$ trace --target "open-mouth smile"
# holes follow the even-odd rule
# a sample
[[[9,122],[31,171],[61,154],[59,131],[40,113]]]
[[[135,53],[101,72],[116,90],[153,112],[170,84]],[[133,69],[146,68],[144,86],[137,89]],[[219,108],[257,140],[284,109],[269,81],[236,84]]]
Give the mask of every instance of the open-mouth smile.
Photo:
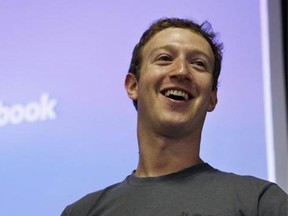
[[[164,95],[164,96],[174,100],[181,101],[187,101],[191,99],[192,99],[192,95],[188,92],[183,90],[177,89],[168,89],[161,91],[161,94]]]

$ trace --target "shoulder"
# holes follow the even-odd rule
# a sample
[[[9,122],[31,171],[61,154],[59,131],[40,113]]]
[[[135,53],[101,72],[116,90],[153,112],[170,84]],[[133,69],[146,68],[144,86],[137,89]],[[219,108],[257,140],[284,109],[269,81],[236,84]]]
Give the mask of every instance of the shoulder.
[[[233,193],[239,198],[244,198],[250,202],[252,200],[258,201],[259,205],[263,207],[268,206],[278,206],[280,205],[287,210],[288,197],[286,193],[275,183],[265,180],[252,176],[238,175],[233,173],[229,173],[221,171],[214,169],[209,175],[214,176],[216,184],[222,188],[221,190],[229,191],[229,193]]]
[[[260,199],[263,195],[270,194],[271,191],[273,194],[278,195],[282,198],[285,193],[279,186],[272,182],[252,176],[246,175],[240,175],[232,173],[226,172],[221,171],[212,167],[208,164],[206,165],[211,168],[205,170],[205,171],[200,173],[197,177],[197,183],[203,187],[203,185],[210,191],[215,191],[220,194],[224,194],[239,197],[248,197],[256,199]]]
[[[258,178],[253,176],[245,175],[239,175],[237,174],[220,171],[216,169],[213,169],[210,173],[210,178],[212,178],[212,182],[214,180],[216,184],[226,185],[225,186],[225,188],[233,190],[236,190],[240,192],[248,192],[253,193],[257,192],[259,194],[265,191],[271,187],[273,187],[272,188],[276,186],[275,183],[270,182],[266,180]]]
[[[84,216],[88,215],[90,211],[97,203],[100,198],[107,192],[116,188],[122,183],[116,183],[101,190],[94,192],[88,194],[83,197],[77,201],[67,206],[62,213],[61,216]]]
[[[222,197],[224,199],[229,197],[230,201],[240,204],[245,209],[252,209],[256,206],[261,216],[262,215],[287,215],[288,196],[277,184],[253,176],[241,175],[220,171],[214,168],[207,171],[203,177],[202,181],[206,181],[205,185],[209,188],[210,194],[214,194],[218,197]]]

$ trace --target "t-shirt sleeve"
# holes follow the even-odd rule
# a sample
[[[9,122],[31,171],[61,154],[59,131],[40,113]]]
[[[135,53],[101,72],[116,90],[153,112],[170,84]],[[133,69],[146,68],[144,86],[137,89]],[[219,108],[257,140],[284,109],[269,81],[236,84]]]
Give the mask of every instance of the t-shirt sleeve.
[[[89,212],[97,202],[98,199],[101,194],[102,190],[98,192],[92,193],[85,196],[79,200],[72,204],[67,206],[62,213],[61,216],[84,216],[88,215]]]
[[[288,200],[288,196],[280,187],[275,184],[272,184],[264,190],[260,198],[259,203],[259,216],[287,216],[288,214],[287,210]]]

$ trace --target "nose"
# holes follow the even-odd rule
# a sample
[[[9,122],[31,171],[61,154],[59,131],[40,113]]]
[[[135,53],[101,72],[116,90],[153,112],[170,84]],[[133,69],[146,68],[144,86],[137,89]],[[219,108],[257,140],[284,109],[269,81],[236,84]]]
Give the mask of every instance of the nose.
[[[179,60],[175,61],[175,64],[170,75],[171,79],[184,80],[182,81],[187,80],[187,81],[191,80],[191,74],[189,70],[189,66],[186,60],[184,59],[177,59]]]

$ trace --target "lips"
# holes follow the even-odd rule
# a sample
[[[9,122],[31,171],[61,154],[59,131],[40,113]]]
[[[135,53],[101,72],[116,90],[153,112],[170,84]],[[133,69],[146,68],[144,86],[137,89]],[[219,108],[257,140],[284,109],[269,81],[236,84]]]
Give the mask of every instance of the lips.
[[[174,100],[183,101],[187,101],[191,99],[192,99],[192,95],[191,93],[187,91],[182,89],[170,88],[168,89],[162,90],[161,93],[163,95],[166,97],[167,97]]]

